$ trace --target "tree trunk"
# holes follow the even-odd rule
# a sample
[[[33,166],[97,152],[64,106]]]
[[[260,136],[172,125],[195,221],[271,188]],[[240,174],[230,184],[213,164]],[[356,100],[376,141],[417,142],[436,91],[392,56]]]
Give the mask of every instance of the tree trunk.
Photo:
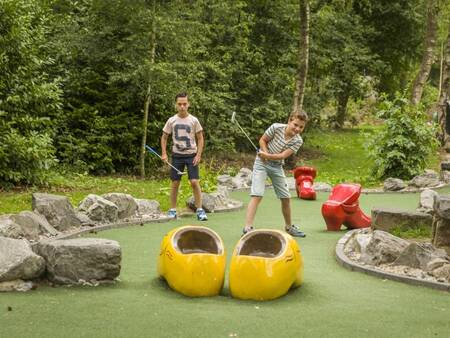
[[[299,0],[299,16],[300,22],[299,39],[298,60],[298,64],[293,101],[292,112],[298,112],[302,111],[304,96],[309,60],[309,31],[310,11],[309,0]],[[296,167],[297,157],[295,153],[285,160],[285,167],[288,169],[292,169]]]
[[[347,90],[344,90],[343,92],[339,94],[338,99],[338,104],[336,118],[336,128],[342,128],[344,125],[344,123],[346,115],[348,101],[350,96]]]
[[[145,159],[146,151],[145,147],[147,138],[148,118],[149,114],[149,109],[151,104],[152,92],[152,86],[151,69],[149,74],[148,85],[144,105],[144,113],[142,125],[143,129],[140,156],[140,177],[143,178],[145,177]],[[150,38],[150,48],[149,59],[150,67],[152,67],[155,61],[156,38],[155,27],[155,18],[152,21],[152,30]],[[153,15],[155,15],[155,4],[153,1]]]
[[[303,104],[306,81],[308,69],[309,57],[309,29],[310,13],[309,0],[299,0],[300,12],[300,26],[299,39],[298,62],[298,66],[295,84],[295,90],[294,94],[292,112],[299,112],[302,110]]]
[[[450,98],[450,45],[450,25],[449,23],[447,41],[445,50],[444,54],[444,59],[442,73],[442,88],[440,92],[439,103],[439,114],[438,118],[441,134],[441,140],[444,144],[449,139],[449,135],[446,132],[445,123],[446,125],[446,118],[450,118],[450,117],[446,117],[446,103]]]
[[[437,15],[438,9],[437,0],[427,0],[427,29],[424,42],[425,49],[419,71],[414,81],[410,100],[411,104],[416,105],[420,102],[425,84],[429,76],[430,71],[432,65],[434,61],[434,49],[436,44],[437,28]]]

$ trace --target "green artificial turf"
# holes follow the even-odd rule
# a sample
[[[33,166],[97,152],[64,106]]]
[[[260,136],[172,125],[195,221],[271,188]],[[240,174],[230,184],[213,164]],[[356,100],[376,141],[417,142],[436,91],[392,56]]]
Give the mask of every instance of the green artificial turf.
[[[156,263],[161,239],[168,230],[186,224],[199,224],[195,219],[182,219],[175,222],[150,224],[101,232],[92,236],[117,240],[121,244],[123,255],[121,281],[115,285],[94,287],[42,287],[26,293],[0,293],[0,337],[250,337],[448,337],[450,333],[450,293],[382,279],[347,270],[336,263],[334,256],[335,243],[346,232],[327,232],[319,209],[329,194],[319,193],[317,201],[292,200],[294,221],[301,224],[308,237],[299,240],[305,263],[305,281],[303,286],[274,301],[261,302],[236,300],[230,297],[227,281],[222,296],[206,298],[188,298],[171,290],[157,278]],[[229,263],[234,245],[239,239],[245,215],[245,209],[239,212],[211,214],[207,224],[221,236],[225,244]],[[418,202],[419,194],[361,195],[360,205],[367,214],[372,207],[394,207],[414,210]],[[268,191],[258,211],[255,226],[282,229],[282,218],[278,203],[272,191]],[[247,193],[241,192],[231,196],[248,202]]]

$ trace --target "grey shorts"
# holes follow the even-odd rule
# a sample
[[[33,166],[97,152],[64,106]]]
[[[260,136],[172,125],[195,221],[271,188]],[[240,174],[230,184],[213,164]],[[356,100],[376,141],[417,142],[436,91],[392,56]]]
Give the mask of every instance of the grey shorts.
[[[289,198],[291,197],[286,179],[282,165],[275,165],[264,162],[257,158],[254,163],[253,171],[252,176],[252,182],[250,195],[262,197],[265,191],[265,183],[268,176],[271,179],[274,190],[278,198]]]

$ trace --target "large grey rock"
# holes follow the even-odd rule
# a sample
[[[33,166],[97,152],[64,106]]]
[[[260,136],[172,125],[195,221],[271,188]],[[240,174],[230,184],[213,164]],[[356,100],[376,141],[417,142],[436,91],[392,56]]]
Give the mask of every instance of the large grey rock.
[[[430,213],[434,212],[434,208],[435,200],[438,196],[438,194],[436,191],[426,188],[421,192],[420,197],[419,205],[417,211],[421,212]]]
[[[38,213],[31,211],[23,211],[18,214],[12,216],[13,220],[21,226],[25,233],[30,233],[33,237],[37,237],[38,234],[53,236],[57,236],[59,232],[49,223],[45,217]],[[27,235],[26,238],[31,239]]]
[[[216,205],[215,206],[216,197],[211,194],[202,192],[202,208],[208,213],[214,212]],[[194,197],[192,195],[187,201],[186,203],[189,208],[195,211],[196,210],[195,201]]]
[[[15,222],[11,217],[13,215],[7,214],[3,214],[5,215],[0,215],[0,236],[17,239],[25,237],[25,234],[23,230],[20,225]]]
[[[116,222],[118,218],[118,207],[114,203],[109,201],[102,197],[94,194],[89,194],[86,198],[81,201],[78,207],[78,211],[86,214],[91,220],[97,222],[102,223]]]
[[[10,281],[0,282],[0,292],[20,291],[23,292],[28,291],[34,288],[35,287],[32,281],[24,281],[20,279],[16,280]]]
[[[217,191],[212,193],[202,193],[202,207],[205,211],[209,213],[219,209],[223,210],[224,209],[235,206],[235,201],[229,199],[229,194],[227,186],[218,186]],[[187,205],[191,210],[196,210],[194,197],[192,195],[187,201]]]
[[[414,177],[410,182],[409,185],[420,188],[429,187],[434,187],[439,185],[440,183],[439,174],[434,171],[430,170],[426,170],[425,173]]]
[[[440,217],[446,219],[450,219],[450,195],[439,195],[435,197],[434,201],[434,205],[433,207],[436,214]]]
[[[390,231],[395,228],[400,228],[404,230],[416,228],[420,228],[427,227],[431,229],[433,220],[432,216],[428,214],[420,212],[414,212],[394,209],[380,208],[373,208],[371,213],[372,221],[371,227],[376,230]]]
[[[43,241],[38,243],[35,248],[39,255],[45,258],[47,266],[47,276],[51,281],[61,284],[79,284],[106,281],[112,281],[119,276],[121,265],[121,249],[118,242],[112,240],[88,238],[78,238],[76,239]]]
[[[448,170],[442,170],[440,176],[441,181],[447,184],[449,184],[450,182],[450,171]]]
[[[330,184],[322,182],[315,182],[313,185],[313,189],[317,192],[331,192],[332,190],[332,186]]]
[[[250,169],[246,168],[241,168],[237,175],[236,176],[232,178],[232,188],[235,189],[243,189],[248,188],[251,186],[252,178],[252,172]]]
[[[138,208],[137,202],[135,200],[131,195],[122,193],[109,193],[101,196],[111,202],[115,204],[118,208],[118,218],[120,219],[131,218],[136,216]]]
[[[161,214],[160,204],[159,202],[155,200],[141,199],[135,199],[136,202],[138,206],[138,210],[137,211],[139,215],[157,215]]]
[[[439,279],[440,280],[445,282],[450,283],[450,264],[446,264],[437,268],[432,271],[432,275]]]
[[[224,175],[220,175],[217,177],[217,181],[219,186],[221,185],[229,187],[229,188],[233,188],[233,185],[232,181],[233,177],[231,175],[225,174]]]
[[[398,191],[403,189],[406,188],[406,183],[402,180],[398,178],[388,178],[384,181],[383,188],[386,191]]]
[[[40,193],[32,193],[32,210],[44,216],[49,223],[56,229],[60,231],[68,230],[73,227],[80,227],[82,222],[75,216],[75,211],[67,197],[63,196]]]
[[[434,222],[433,224],[432,239],[432,243],[435,247],[444,249],[448,252],[450,253],[450,220],[448,219],[441,219],[437,217],[436,217]]]
[[[378,265],[382,264],[391,263],[397,259],[403,251],[409,244],[407,241],[394,236],[384,231],[374,231],[369,241],[361,252],[361,259],[364,263],[374,265]]]
[[[430,243],[410,243],[394,262],[391,264],[396,265],[401,265],[408,266],[414,268],[418,268],[423,270],[427,270],[429,263],[435,259],[441,258],[445,257],[445,252],[440,251],[436,251]]]
[[[19,279],[23,279],[25,280],[39,277],[45,269],[45,263],[44,259],[33,252],[29,243],[25,240],[14,239],[10,238],[0,237],[0,282],[11,281]]]

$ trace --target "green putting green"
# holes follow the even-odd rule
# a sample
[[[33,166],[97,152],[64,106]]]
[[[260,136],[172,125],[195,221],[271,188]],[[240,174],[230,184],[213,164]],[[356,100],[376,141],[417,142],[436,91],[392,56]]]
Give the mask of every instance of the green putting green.
[[[307,232],[307,238],[297,240],[301,247],[305,263],[305,281],[303,286],[274,301],[262,302],[242,301],[231,298],[228,293],[227,275],[223,295],[209,298],[188,298],[174,292],[156,277],[156,262],[162,237],[169,229],[186,224],[199,224],[194,218],[182,219],[175,222],[149,224],[101,232],[93,236],[120,241],[123,253],[121,282],[109,286],[87,287],[42,287],[27,293],[0,293],[0,337],[232,337],[448,337],[450,333],[450,293],[377,278],[345,269],[336,263],[334,256],[335,244],[345,232],[326,232],[320,209],[329,194],[319,193],[317,202],[292,199],[293,219]],[[228,263],[233,249],[240,236],[246,210],[238,212],[211,214],[207,223],[200,223],[210,227],[222,237],[227,251]],[[419,194],[376,194],[360,196],[360,205],[367,214],[374,206],[415,209],[419,198]],[[272,191],[268,191],[258,211],[256,222],[258,228],[281,228],[283,224],[279,204]],[[246,191],[232,194],[235,199],[249,201]]]

